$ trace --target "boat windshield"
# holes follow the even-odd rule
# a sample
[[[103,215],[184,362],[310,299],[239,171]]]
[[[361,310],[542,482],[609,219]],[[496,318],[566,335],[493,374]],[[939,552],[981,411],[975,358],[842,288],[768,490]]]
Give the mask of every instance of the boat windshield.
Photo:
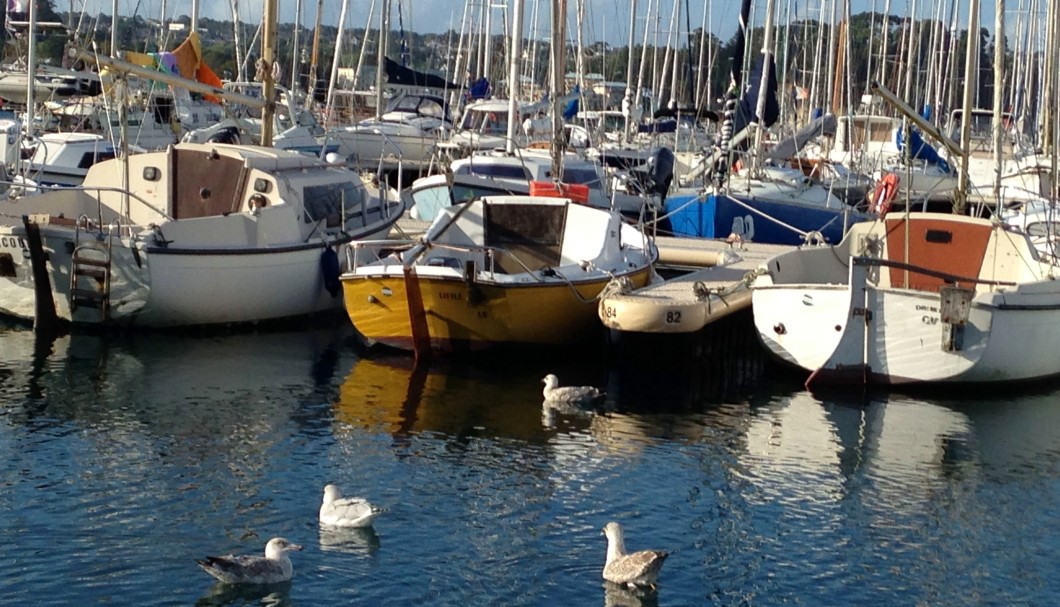
[[[461,125],[462,130],[475,131],[486,134],[501,135],[507,135],[508,127],[507,112],[484,111],[474,110],[466,112]]]
[[[339,227],[343,216],[348,220],[360,218],[365,199],[363,188],[351,181],[341,181],[332,183],[307,185],[303,190],[304,210],[304,222],[308,224],[326,220],[326,227]]]
[[[602,185],[600,177],[596,170],[592,168],[563,167],[562,182],[570,184],[582,184],[587,186],[591,189],[601,189]]]

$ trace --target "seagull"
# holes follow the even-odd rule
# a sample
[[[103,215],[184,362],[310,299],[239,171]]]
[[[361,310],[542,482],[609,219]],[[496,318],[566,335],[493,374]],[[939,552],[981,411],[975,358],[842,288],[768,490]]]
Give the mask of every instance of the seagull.
[[[543,392],[545,401],[549,403],[564,403],[590,405],[602,400],[606,395],[595,387],[587,386],[578,386],[558,387],[559,381],[555,374],[547,374],[542,381],[545,385]]]
[[[197,559],[196,563],[205,571],[223,583],[234,584],[244,583],[249,584],[271,584],[289,581],[293,574],[293,567],[288,555],[289,551],[300,551],[304,548],[283,538],[273,538],[266,544],[264,557],[256,556],[210,556],[203,559]]]
[[[623,532],[619,522],[609,522],[602,530],[608,541],[608,546],[605,565],[603,569],[603,578],[608,581],[633,587],[644,586],[654,589],[656,580],[663,564],[668,555],[666,551],[644,550],[628,554],[625,550]]]
[[[323,503],[320,508],[319,515],[320,523],[337,527],[358,528],[370,526],[376,517],[385,510],[372,505],[363,498],[356,497],[342,498],[340,488],[333,484],[328,484],[324,489]]]

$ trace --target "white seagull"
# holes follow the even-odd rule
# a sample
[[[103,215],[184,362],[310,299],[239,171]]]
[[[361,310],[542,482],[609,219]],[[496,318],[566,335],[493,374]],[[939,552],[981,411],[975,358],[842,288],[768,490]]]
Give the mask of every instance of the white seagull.
[[[546,402],[553,403],[565,403],[585,405],[591,405],[603,399],[606,395],[595,387],[587,386],[577,386],[559,387],[559,380],[555,374],[547,374],[542,381],[545,385],[543,395]]]
[[[289,551],[300,551],[304,548],[283,538],[273,538],[266,544],[264,557],[258,556],[210,556],[203,559],[197,559],[196,562],[202,569],[221,582],[231,584],[271,584],[290,581],[293,574],[293,567],[288,555]]]
[[[358,528],[367,527],[371,525],[377,516],[386,510],[371,505],[365,498],[356,497],[342,498],[340,488],[333,484],[328,484],[324,489],[323,501],[319,513],[319,520],[322,524],[339,527]]]
[[[633,587],[640,586],[655,587],[655,583],[664,562],[668,555],[666,551],[646,550],[626,554],[622,527],[616,522],[609,522],[602,530],[608,541],[608,545],[605,565],[603,569],[603,578],[608,581]]]

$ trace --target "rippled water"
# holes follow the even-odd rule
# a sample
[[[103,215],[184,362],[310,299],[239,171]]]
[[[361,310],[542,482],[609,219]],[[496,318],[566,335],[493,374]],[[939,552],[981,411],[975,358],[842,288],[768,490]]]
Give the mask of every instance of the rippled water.
[[[1060,411],[1056,384],[988,394],[813,396],[767,365],[738,331],[720,331],[703,339],[637,343],[572,353],[499,356],[412,372],[408,359],[363,352],[347,327],[224,335],[64,336],[40,352],[26,329],[0,326],[0,602],[7,604],[228,605],[333,604],[400,605],[1048,605],[1058,592]],[[242,589],[217,586],[193,561],[209,554],[260,553],[267,539],[281,535],[306,547],[293,555],[295,578],[288,586]],[[610,519],[624,523],[628,547],[670,549],[657,593],[632,593],[601,582],[605,542],[599,530]],[[323,485],[332,481],[389,509],[368,532],[321,531],[315,520]],[[564,383],[591,383],[607,388],[609,411],[597,414],[543,413],[540,377],[555,371]]]

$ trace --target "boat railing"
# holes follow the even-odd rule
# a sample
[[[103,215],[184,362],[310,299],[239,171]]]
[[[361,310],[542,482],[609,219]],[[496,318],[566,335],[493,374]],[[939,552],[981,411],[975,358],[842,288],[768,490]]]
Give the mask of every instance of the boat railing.
[[[962,283],[969,284],[992,286],[1015,286],[1019,283],[1011,281],[1000,281],[963,276],[924,267],[909,263],[868,256],[854,256],[852,260],[853,265],[868,267],[888,267],[943,280],[945,282],[958,286]]]
[[[20,198],[20,196],[12,195],[13,191],[34,192],[26,196],[31,197],[50,191],[81,191],[89,194],[96,202],[96,214],[95,221],[98,226],[103,226],[107,224],[103,219],[103,213],[104,205],[99,194],[106,192],[129,197],[166,220],[173,220],[171,216],[163,210],[158,208],[133,191],[118,187],[108,186],[89,186],[79,185],[75,186],[47,185],[38,184],[32,185],[10,181],[0,180],[0,187],[4,187],[12,198]],[[119,217],[125,225],[133,225],[132,219],[118,211]],[[96,192],[96,196],[91,195]]]

